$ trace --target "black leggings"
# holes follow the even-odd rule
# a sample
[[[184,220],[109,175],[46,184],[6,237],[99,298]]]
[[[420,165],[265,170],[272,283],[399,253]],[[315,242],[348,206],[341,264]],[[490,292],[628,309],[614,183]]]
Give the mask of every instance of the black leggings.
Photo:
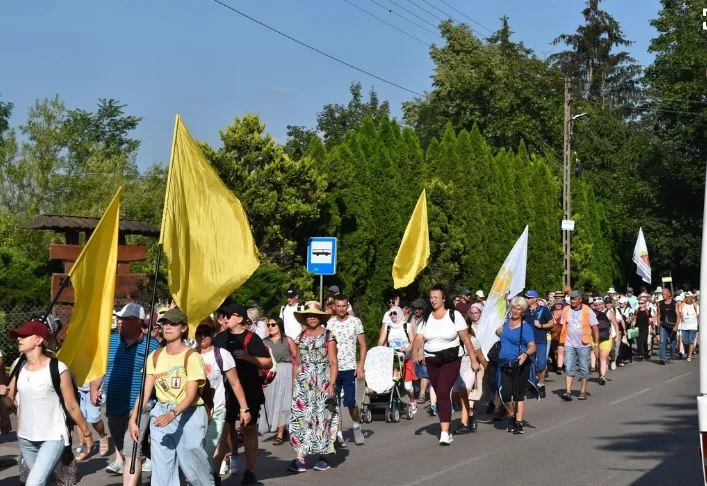
[[[642,326],[638,325],[639,333],[638,340],[637,344],[639,357],[648,358],[651,347],[648,341],[649,336],[649,332],[648,326]]]
[[[437,400],[437,409],[440,422],[446,423],[451,422],[452,407],[451,398],[451,390],[459,375],[461,362],[460,358],[444,364],[438,357],[426,357],[425,361],[431,385],[436,394]]]
[[[524,401],[528,386],[528,382],[530,373],[530,359],[527,359],[519,369],[515,368],[511,370],[506,370],[502,365],[501,372],[501,398],[504,404],[514,400],[518,401]]]

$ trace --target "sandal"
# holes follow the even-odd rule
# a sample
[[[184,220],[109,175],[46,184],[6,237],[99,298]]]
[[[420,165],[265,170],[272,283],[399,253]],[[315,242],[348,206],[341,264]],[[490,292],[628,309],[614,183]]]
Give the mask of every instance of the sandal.
[[[284,438],[282,437],[275,437],[275,438],[272,443],[273,445],[278,446],[283,444],[284,442]]]
[[[562,399],[569,402],[570,401],[572,401],[572,397],[570,393],[566,392],[562,394]]]
[[[104,457],[108,455],[110,450],[109,442],[109,438],[107,435],[102,438],[99,438],[99,452],[100,456]]]
[[[578,399],[579,400],[586,400],[587,398],[586,393],[580,393]]]

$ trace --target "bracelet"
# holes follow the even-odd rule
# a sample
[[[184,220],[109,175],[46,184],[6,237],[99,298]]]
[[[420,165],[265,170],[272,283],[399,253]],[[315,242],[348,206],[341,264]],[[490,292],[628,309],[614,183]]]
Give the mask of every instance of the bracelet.
[[[249,413],[250,411],[250,409],[248,408],[241,408],[240,411],[242,413]]]
[[[178,414],[175,410],[176,409],[171,409],[170,412],[171,413],[173,414],[175,418],[179,415]]]
[[[88,434],[84,434],[83,437],[86,438],[92,437],[92,434],[89,432]]]

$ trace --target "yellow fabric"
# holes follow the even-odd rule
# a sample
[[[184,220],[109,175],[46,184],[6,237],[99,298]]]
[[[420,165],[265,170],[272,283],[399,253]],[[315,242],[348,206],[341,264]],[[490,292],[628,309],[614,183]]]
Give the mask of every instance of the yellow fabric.
[[[75,301],[70,323],[66,337],[58,353],[58,357],[74,374],[79,385],[83,385],[106,373],[108,353],[113,311],[118,248],[119,215],[122,187],[117,192],[68,274],[74,291]]]
[[[191,353],[188,360],[186,374],[184,367],[184,360],[187,350],[175,355],[168,354],[166,349],[162,349],[159,354],[156,366],[153,365],[153,355],[156,351],[150,354],[147,361],[147,374],[154,376],[154,385],[158,401],[165,403],[179,403],[185,399],[188,381],[198,381],[201,389],[205,382],[204,364],[201,355],[197,352]],[[191,405],[203,405],[203,400],[197,394],[197,400]]]
[[[188,315],[191,337],[199,322],[219,307],[225,299],[246,281],[260,265],[247,217],[239,200],[223,183],[183,124],[181,117],[177,114],[165,200],[160,240],[168,260],[168,285],[176,304]]]
[[[393,265],[392,273],[394,288],[401,288],[410,285],[418,274],[426,267],[430,252],[426,197],[426,192],[424,188],[419,198],[406,229]]]

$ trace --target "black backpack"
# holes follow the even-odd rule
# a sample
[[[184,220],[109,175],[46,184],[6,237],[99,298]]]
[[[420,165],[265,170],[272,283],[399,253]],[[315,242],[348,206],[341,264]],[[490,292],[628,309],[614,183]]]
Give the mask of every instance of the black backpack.
[[[604,341],[610,338],[611,326],[612,325],[606,311],[604,312],[594,310],[598,322],[599,336],[600,341]]]

